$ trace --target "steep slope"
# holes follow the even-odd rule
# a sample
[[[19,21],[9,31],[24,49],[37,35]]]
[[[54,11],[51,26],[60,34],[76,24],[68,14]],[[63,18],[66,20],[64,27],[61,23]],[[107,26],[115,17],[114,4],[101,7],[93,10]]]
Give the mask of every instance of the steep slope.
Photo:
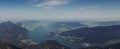
[[[74,38],[71,40],[73,40],[78,44],[79,42],[80,45],[84,45],[88,46],[94,44],[92,45],[107,43],[103,45],[105,46],[107,44],[111,43],[111,44],[115,43],[120,42],[120,25],[115,25],[111,26],[101,26],[89,28],[83,28],[69,31],[63,32],[62,31],[61,36],[67,37],[65,38],[68,39],[68,40],[72,38]],[[79,39],[74,39],[76,38],[81,38]],[[69,37],[71,38],[66,38]],[[82,44],[83,43],[85,44]]]
[[[21,42],[20,41],[20,40],[28,38],[27,37],[27,33],[28,31],[20,26],[9,21],[7,22],[1,23],[0,26],[0,40],[1,40],[8,43],[18,46],[19,46]]]

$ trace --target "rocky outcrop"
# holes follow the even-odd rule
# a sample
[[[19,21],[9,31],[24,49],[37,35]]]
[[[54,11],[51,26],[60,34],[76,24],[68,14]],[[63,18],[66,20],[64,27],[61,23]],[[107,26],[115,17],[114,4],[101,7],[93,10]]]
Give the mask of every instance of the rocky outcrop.
[[[23,45],[23,49],[70,49],[70,48],[57,42],[58,41],[51,40],[47,40],[49,41],[45,41],[41,43],[37,44],[25,45]]]
[[[82,48],[78,48],[81,49],[120,49],[120,43],[116,44],[113,44],[113,45],[102,48],[100,47],[92,47]]]
[[[0,49],[22,49],[15,46],[11,45],[7,43],[5,43],[1,41],[0,42]]]

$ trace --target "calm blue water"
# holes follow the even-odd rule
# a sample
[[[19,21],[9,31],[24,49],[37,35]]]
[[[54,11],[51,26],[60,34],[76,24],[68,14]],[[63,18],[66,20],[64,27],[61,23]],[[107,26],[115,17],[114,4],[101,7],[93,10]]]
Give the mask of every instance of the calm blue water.
[[[71,44],[67,41],[61,37],[57,36],[47,37],[46,36],[47,33],[51,32],[51,30],[47,30],[47,32],[44,28],[43,30],[37,30],[31,31],[28,35],[29,38],[36,42],[40,42],[38,43],[48,40],[55,40],[59,42],[59,43],[67,46],[72,48],[73,49],[77,49],[79,46]]]

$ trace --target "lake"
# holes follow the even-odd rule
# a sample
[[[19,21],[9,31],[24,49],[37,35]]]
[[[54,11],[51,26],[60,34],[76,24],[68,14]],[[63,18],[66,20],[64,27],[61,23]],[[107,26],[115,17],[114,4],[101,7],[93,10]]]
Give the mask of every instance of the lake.
[[[47,34],[51,32],[51,30],[47,30],[43,29],[41,30],[36,30],[29,32],[28,37],[34,41],[37,42],[41,43],[42,42],[48,40],[55,40],[59,42],[60,44],[70,47],[72,49],[76,49],[80,47],[77,45],[72,44],[63,38],[59,36],[56,36],[46,37],[46,33]]]

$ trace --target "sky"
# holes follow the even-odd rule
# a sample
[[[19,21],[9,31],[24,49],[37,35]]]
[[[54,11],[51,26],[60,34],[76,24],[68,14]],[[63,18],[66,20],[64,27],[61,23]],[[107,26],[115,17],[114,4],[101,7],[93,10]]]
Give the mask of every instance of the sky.
[[[98,21],[120,21],[120,0],[0,0],[0,20],[52,20],[56,21],[57,20],[76,20],[74,21],[83,20]]]

